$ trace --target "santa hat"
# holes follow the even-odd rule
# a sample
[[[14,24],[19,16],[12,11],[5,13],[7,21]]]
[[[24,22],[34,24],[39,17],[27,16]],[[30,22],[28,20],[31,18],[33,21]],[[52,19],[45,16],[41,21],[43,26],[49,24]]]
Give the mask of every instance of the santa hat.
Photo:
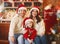
[[[53,10],[51,9],[47,9],[49,10],[45,10],[45,12],[53,12]]]
[[[17,13],[19,8],[20,11],[22,9],[27,11],[27,8],[24,6],[26,5],[20,4],[17,9]]]
[[[51,4],[50,4],[48,5],[44,8],[45,13],[46,12],[53,12],[55,10],[53,9]]]
[[[52,5],[50,4],[48,5],[43,9],[46,10],[51,9]]]
[[[26,18],[25,20],[24,18],[23,25],[24,26],[28,26],[26,25],[30,22],[35,22],[30,18]]]
[[[37,10],[39,14],[39,9],[36,5],[35,7],[31,8],[30,12],[33,10]]]

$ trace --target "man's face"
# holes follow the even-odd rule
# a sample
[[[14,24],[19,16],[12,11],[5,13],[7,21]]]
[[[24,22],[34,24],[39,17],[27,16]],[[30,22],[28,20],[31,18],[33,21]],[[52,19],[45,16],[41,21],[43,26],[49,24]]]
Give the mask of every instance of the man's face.
[[[55,12],[49,12],[49,14],[53,14]]]
[[[26,14],[26,10],[22,9],[18,9],[18,15],[22,16],[22,17]]]
[[[49,12],[49,14],[51,17],[54,13],[55,12]]]

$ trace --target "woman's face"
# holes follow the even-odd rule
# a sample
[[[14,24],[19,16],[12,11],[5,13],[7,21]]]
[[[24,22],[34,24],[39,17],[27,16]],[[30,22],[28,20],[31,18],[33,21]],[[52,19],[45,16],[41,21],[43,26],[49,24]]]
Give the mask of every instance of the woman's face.
[[[37,16],[37,10],[33,10],[32,12],[32,16],[35,17]]]
[[[18,15],[22,16],[23,17],[26,13],[26,11],[22,9],[18,9]]]

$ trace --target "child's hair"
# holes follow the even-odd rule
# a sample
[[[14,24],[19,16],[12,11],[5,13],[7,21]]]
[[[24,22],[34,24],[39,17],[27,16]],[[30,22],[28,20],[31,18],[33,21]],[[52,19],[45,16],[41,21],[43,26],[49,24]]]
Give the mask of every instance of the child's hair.
[[[32,27],[30,28],[34,28],[34,21],[30,18],[26,18],[23,22],[23,27],[27,28],[28,27],[27,24],[28,22],[32,22]]]

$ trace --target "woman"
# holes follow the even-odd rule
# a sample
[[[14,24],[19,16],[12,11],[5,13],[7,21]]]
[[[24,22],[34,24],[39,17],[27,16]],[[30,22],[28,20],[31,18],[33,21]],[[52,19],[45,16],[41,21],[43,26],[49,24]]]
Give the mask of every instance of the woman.
[[[34,20],[35,24],[34,22],[35,26],[35,27],[37,31],[37,36],[34,41],[35,41],[36,44],[47,44],[46,39],[45,32],[45,28],[43,18],[42,20],[39,16],[39,9],[37,7],[33,7],[30,11],[30,18]]]

